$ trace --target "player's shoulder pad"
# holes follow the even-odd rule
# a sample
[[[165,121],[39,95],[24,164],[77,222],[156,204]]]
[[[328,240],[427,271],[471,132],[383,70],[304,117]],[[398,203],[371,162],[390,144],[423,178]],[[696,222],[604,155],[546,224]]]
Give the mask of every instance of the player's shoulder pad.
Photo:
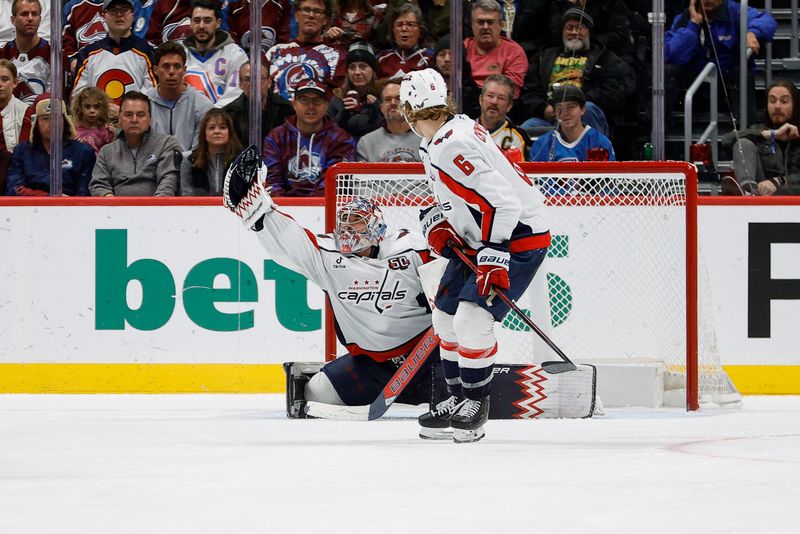
[[[423,235],[417,231],[401,229],[391,233],[385,237],[381,244],[381,255],[385,257],[400,253],[404,251],[411,250],[422,251],[427,249],[427,242]]]

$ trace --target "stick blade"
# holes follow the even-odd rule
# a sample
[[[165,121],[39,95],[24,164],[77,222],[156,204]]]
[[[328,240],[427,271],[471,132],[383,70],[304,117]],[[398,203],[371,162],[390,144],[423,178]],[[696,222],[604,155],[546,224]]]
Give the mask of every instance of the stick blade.
[[[575,364],[571,362],[557,361],[550,361],[546,362],[542,362],[540,366],[544,371],[550,374],[558,374],[566,372],[575,371],[577,368]]]
[[[385,391],[382,391],[373,403],[369,405],[368,420],[371,421],[380,418],[385,414],[396,399],[396,396],[392,397],[385,397]]]

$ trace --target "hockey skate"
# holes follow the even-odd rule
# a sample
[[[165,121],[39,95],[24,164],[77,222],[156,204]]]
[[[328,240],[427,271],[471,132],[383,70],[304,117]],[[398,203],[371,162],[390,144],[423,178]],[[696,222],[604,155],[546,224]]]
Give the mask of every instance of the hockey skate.
[[[457,443],[465,443],[478,441],[485,436],[485,431],[483,427],[488,419],[490,403],[490,397],[487,396],[480,400],[476,400],[466,399],[455,414],[451,417],[450,422],[454,430],[453,435],[453,440]]]
[[[453,438],[453,433],[450,429],[450,420],[467,399],[452,394],[450,397],[440,402],[430,411],[419,416],[418,421],[421,427],[419,434],[422,439],[445,440],[449,440]]]
[[[248,229],[258,231],[263,228],[263,216],[274,207],[271,197],[264,189],[262,183],[266,178],[266,170],[260,153],[255,145],[251,145],[240,153],[233,162],[226,174],[223,186],[223,204],[237,215]]]

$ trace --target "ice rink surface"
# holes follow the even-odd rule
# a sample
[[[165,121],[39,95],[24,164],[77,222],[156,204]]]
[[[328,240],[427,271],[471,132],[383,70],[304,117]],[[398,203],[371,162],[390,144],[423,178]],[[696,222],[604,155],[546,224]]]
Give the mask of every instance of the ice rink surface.
[[[707,410],[691,415],[679,410],[607,410],[606,416],[589,420],[489,421],[485,440],[471,444],[423,441],[417,438],[416,411],[392,409],[386,419],[373,422],[344,422],[285,419],[283,395],[81,396],[39,395],[0,395],[0,533],[320,533],[618,533],[800,533],[800,397],[746,397],[740,411]]]

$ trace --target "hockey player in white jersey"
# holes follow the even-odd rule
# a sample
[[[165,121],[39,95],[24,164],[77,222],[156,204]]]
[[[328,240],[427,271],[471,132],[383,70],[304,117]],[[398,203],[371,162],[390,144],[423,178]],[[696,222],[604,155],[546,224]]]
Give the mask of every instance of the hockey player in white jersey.
[[[453,439],[458,442],[477,441],[485,435],[483,426],[488,417],[492,372],[497,347],[493,322],[502,320],[509,310],[507,305],[491,295],[493,288],[503,289],[511,299],[517,299],[524,293],[544,258],[550,243],[550,232],[543,216],[544,198],[527,176],[505,158],[486,129],[466,116],[457,114],[442,76],[431,68],[406,74],[401,84],[401,111],[413,130],[421,137],[420,152],[436,204],[419,215],[431,251],[448,258],[453,255],[450,246],[459,247],[474,258],[479,274],[475,275],[459,258],[450,259],[441,281],[433,313],[433,326],[440,339],[440,358],[450,397],[419,418],[421,437],[436,438],[447,436],[443,429],[453,426]]]
[[[338,209],[334,234],[314,235],[278,209],[263,186],[267,174],[258,149],[252,145],[240,154],[227,173],[223,188],[224,204],[241,218],[247,228],[256,232],[263,247],[276,262],[305,276],[328,294],[336,323],[337,336],[349,353],[325,365],[305,386],[305,401],[348,406],[368,405],[374,401],[397,369],[403,358],[431,327],[431,310],[423,293],[417,269],[431,258],[422,234],[400,229],[388,230],[378,207],[366,198],[356,198]],[[430,399],[430,374],[422,367],[397,401],[412,404],[428,403]]]

